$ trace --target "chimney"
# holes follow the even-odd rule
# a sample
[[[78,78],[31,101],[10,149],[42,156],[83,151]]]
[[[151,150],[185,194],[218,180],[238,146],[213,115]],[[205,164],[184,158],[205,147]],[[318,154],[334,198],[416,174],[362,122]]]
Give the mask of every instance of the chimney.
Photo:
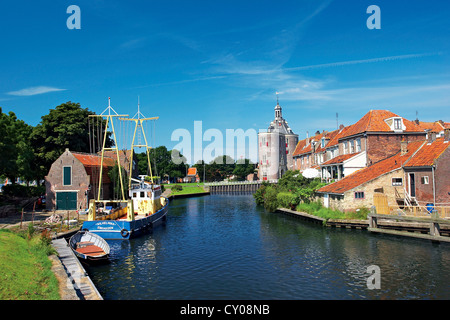
[[[401,150],[401,156],[405,155],[408,152],[407,145],[408,144],[406,140],[405,142],[405,139],[403,139],[400,144]]]
[[[436,133],[431,131],[429,131],[428,134],[428,143],[431,143],[435,141],[436,137]]]
[[[450,128],[445,128],[444,131],[444,142],[449,142],[450,138]]]

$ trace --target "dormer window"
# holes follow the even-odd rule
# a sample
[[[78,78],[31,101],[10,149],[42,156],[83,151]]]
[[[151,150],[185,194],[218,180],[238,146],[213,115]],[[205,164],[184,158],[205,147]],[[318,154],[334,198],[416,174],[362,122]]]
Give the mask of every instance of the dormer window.
[[[386,124],[389,126],[392,131],[402,131],[406,129],[406,128],[401,117],[390,117],[392,118],[385,119]]]

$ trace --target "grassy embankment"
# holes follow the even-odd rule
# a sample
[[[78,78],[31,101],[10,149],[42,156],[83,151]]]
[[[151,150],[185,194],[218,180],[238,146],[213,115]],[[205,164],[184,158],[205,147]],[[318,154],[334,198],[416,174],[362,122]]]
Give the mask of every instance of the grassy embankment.
[[[171,194],[169,195],[182,195],[193,194],[204,193],[206,192],[203,187],[203,183],[181,183],[177,184],[164,184],[164,186],[165,190],[169,189],[171,190]]]
[[[0,230],[0,300],[60,300],[58,280],[51,269],[52,263],[48,256],[54,253],[53,249],[50,244],[51,238],[46,234],[36,234],[31,224],[27,230],[17,233],[7,230]]]
[[[255,192],[254,197],[257,204],[264,206],[266,210],[273,212],[280,208],[286,208],[299,212],[303,212],[325,219],[356,219],[365,220],[369,211],[367,208],[360,208],[352,212],[344,212],[331,208],[325,208],[320,201],[315,201],[316,191],[325,184],[318,179],[309,179],[305,178],[297,171],[289,171],[279,180],[277,185],[263,184],[259,190]]]

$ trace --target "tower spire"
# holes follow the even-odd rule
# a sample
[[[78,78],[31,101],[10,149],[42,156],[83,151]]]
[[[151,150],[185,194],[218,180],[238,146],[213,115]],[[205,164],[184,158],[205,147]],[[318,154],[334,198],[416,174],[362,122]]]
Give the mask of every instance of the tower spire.
[[[275,118],[278,119],[282,118],[281,106],[279,104],[278,94],[280,93],[276,92],[277,98],[277,104],[275,108]]]

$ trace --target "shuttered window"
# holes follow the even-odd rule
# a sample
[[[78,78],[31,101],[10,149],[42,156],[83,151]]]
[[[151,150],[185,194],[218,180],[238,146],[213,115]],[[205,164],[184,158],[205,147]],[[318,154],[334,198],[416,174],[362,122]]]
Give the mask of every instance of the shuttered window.
[[[71,167],[63,167],[63,184],[64,186],[68,186],[72,184],[71,181],[72,180],[71,173]]]

